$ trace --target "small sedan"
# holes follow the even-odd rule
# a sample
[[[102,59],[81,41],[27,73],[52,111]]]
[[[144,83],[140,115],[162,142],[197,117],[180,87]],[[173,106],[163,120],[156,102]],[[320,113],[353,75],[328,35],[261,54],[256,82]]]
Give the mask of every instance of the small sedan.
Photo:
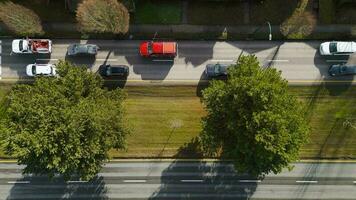
[[[353,53],[356,52],[356,43],[351,41],[334,41],[330,42],[325,42],[320,45],[319,51],[321,55],[348,55]]]
[[[334,64],[336,65],[332,65],[329,69],[329,72],[330,76],[334,76],[351,75],[356,75],[356,65],[351,66],[350,64],[350,66],[338,64]]]
[[[99,48],[97,45],[91,44],[71,44],[67,49],[67,53],[69,56],[82,55],[92,55],[92,56],[96,55]]]
[[[31,77],[36,76],[56,76],[56,70],[55,65],[51,64],[38,64],[34,63],[36,64],[30,64],[26,66],[26,74]]]
[[[218,63],[216,64],[210,64],[206,65],[205,74],[206,72],[207,77],[212,78],[222,76],[227,76],[227,72],[229,65],[230,64],[222,64]]]
[[[108,77],[121,77],[126,78],[129,74],[129,67],[125,65],[102,65],[98,68],[100,69],[99,72],[101,76]]]

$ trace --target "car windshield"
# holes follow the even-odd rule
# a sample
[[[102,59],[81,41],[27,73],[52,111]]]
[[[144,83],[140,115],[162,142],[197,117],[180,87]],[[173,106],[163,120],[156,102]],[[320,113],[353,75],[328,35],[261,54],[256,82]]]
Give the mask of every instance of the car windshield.
[[[219,74],[220,72],[220,65],[216,64],[214,67],[214,72],[215,74]]]
[[[23,42],[24,41],[20,40],[19,45],[19,50],[22,51],[23,49]]]
[[[331,42],[329,48],[330,52],[332,53],[337,52],[337,43],[335,42]]]
[[[32,74],[36,74],[36,66],[34,65],[32,65]]]
[[[147,45],[148,54],[151,54],[152,52],[152,42],[148,42]]]

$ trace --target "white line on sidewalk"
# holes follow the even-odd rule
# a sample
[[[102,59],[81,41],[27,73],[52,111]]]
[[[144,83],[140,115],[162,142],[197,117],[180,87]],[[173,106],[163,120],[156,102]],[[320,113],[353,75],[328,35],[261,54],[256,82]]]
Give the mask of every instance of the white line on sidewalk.
[[[239,180],[239,182],[244,183],[259,183],[262,181],[260,180]]]
[[[159,60],[155,59],[151,61],[158,62],[174,62],[173,58],[172,60]]]
[[[269,62],[289,62],[289,60],[266,60]]]
[[[28,184],[31,182],[29,181],[8,181],[9,184]]]
[[[215,59],[209,60],[212,62],[233,62],[233,60],[226,60],[220,59],[222,60]]]
[[[118,61],[118,59],[96,59],[96,61]]]
[[[326,62],[347,62],[349,60],[326,60]]]
[[[181,182],[203,182],[203,180],[199,180],[201,179],[197,180],[181,180]]]
[[[58,61],[60,59],[37,59],[35,60],[42,61]]]
[[[318,181],[296,181],[296,183],[318,183]]]
[[[89,181],[67,181],[67,183],[87,183]]]
[[[125,180],[122,182],[129,183],[144,183],[147,181],[145,180]]]

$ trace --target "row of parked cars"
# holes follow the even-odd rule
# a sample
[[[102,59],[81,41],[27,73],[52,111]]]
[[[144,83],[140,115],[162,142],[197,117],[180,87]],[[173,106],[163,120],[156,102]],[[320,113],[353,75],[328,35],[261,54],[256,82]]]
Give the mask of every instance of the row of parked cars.
[[[162,57],[174,58],[178,52],[178,45],[176,42],[160,41],[143,41],[139,47],[139,52],[142,57],[151,58]],[[52,41],[48,39],[30,39],[15,39],[12,43],[12,52],[19,54],[50,54],[52,51]],[[356,52],[356,42],[338,41],[333,41],[331,42],[325,42],[320,45],[319,51],[322,56],[335,55],[349,55]],[[95,56],[100,48],[94,44],[70,44],[67,49],[67,56],[88,55]],[[26,68],[26,72],[28,76],[44,75],[45,76],[55,76],[56,74],[55,65],[51,64],[38,64],[29,64]],[[103,76],[120,76],[127,77],[129,74],[129,70],[128,66],[122,65],[101,65],[98,72]],[[356,65],[335,64],[331,66],[328,73],[332,76],[356,74]],[[213,77],[226,76],[229,65],[217,63],[218,64],[209,64],[206,66],[205,73],[207,77]]]

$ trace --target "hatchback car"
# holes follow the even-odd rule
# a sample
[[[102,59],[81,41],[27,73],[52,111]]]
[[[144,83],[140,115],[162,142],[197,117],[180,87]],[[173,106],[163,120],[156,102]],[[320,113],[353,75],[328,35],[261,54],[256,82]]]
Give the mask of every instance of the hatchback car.
[[[69,56],[82,55],[96,55],[99,48],[97,45],[91,44],[71,44],[67,49],[67,53]]]
[[[129,67],[125,65],[101,65],[99,69],[101,70],[99,72],[101,76],[108,77],[124,77],[124,78],[128,76],[129,74]]]
[[[320,45],[320,47],[319,51],[321,55],[348,55],[353,53],[356,52],[356,44],[355,42],[343,41],[334,41],[330,42],[325,42]]]
[[[35,76],[55,76],[56,74],[56,70],[55,65],[51,64],[38,64],[34,63],[36,64],[30,64],[26,66],[26,73],[27,75],[32,77]]]
[[[329,68],[329,72],[330,76],[334,76],[351,75],[356,75],[356,65],[348,66],[349,65],[336,64],[334,65],[333,65]]]
[[[229,65],[230,64],[222,64],[218,63],[216,64],[207,64],[206,67],[205,72],[207,76],[207,77],[212,78],[222,76],[227,76],[227,72]]]

